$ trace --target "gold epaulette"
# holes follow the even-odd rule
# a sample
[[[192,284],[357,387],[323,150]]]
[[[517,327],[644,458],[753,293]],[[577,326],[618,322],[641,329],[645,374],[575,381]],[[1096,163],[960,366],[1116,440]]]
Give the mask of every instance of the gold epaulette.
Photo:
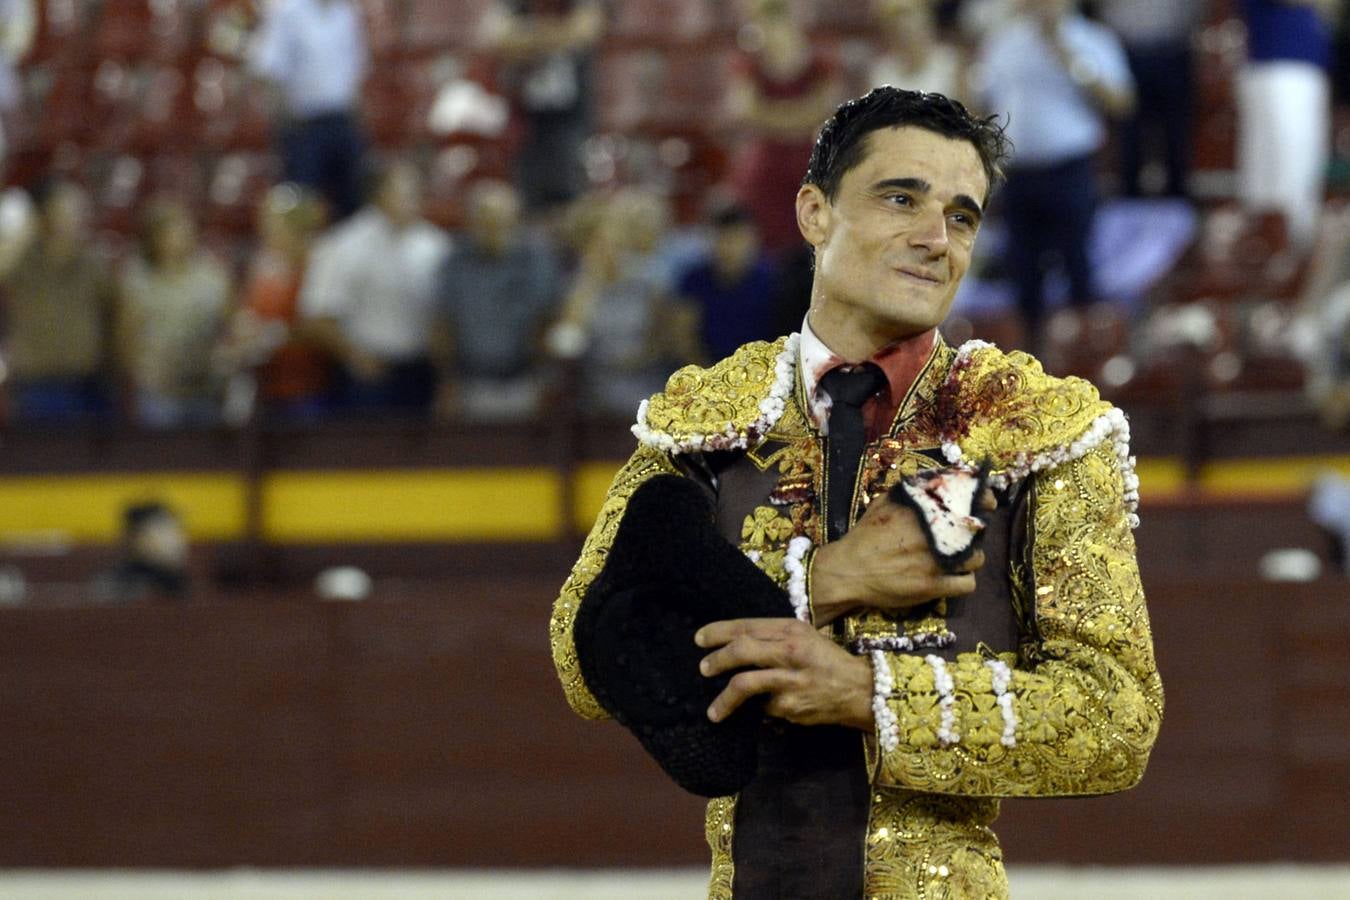
[[[1134,523],[1138,483],[1129,454],[1129,425],[1124,413],[1100,397],[1095,387],[1082,378],[1049,376],[1038,361],[1021,351],[1006,353],[991,345],[973,341],[961,346],[938,398],[938,415],[943,427],[943,448],[948,461],[989,462],[994,483],[1002,487],[1037,472],[1081,458],[1105,441],[1113,447],[1125,482],[1126,501]]]
[[[632,430],[641,443],[672,453],[745,448],[755,443],[783,414],[794,384],[798,336],[794,334],[771,342],[754,342],[744,345],[728,357],[709,367],[687,366],[672,374],[664,391],[643,402]]]

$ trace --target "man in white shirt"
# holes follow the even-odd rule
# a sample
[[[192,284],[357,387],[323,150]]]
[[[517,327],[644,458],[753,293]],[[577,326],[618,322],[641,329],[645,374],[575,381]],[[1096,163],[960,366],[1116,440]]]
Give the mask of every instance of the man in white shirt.
[[[331,353],[347,373],[346,402],[354,408],[387,408],[426,411],[435,391],[435,371],[429,359],[428,336],[431,324],[435,278],[451,245],[447,235],[420,217],[422,179],[410,163],[395,163],[373,179],[372,203],[325,236],[315,247],[299,300],[304,333]]]
[[[362,84],[369,65],[364,25],[355,0],[277,0],[265,14],[250,53],[250,67],[277,92],[279,148],[286,180],[318,189],[330,203],[335,220],[348,216],[361,201],[361,167],[366,143],[357,119]]]
[[[1025,324],[1033,340],[1041,322],[1043,266],[1052,253],[1061,259],[1071,286],[1070,302],[1079,307],[1091,303],[1095,292],[1086,250],[1097,199],[1095,156],[1107,139],[1107,119],[1127,116],[1134,107],[1134,88],[1125,52],[1111,31],[1080,16],[1073,0],[1021,0],[1019,17],[987,39],[981,53],[982,95],[989,112],[1008,117],[1007,132],[1016,150],[1002,198],[1009,231],[1008,258]]]

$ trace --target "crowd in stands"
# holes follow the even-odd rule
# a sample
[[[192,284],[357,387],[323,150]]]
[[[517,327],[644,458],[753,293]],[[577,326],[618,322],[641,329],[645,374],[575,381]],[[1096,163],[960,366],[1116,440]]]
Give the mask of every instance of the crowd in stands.
[[[841,100],[880,84],[947,93],[1005,121],[1016,149],[971,282],[1003,289],[957,299],[966,328],[1041,352],[1075,372],[1072,347],[1086,348],[1095,365],[1117,353],[1147,361],[1138,339],[1155,305],[1201,301],[1222,332],[1249,326],[1187,279],[1180,288],[1163,276],[1177,264],[1246,255],[1260,236],[1259,265],[1286,264],[1278,301],[1290,354],[1309,359],[1329,425],[1346,426],[1350,333],[1343,278],[1299,277],[1314,270],[1350,268],[1350,219],[1322,211],[1333,137],[1333,79],[1341,24],[1339,0],[1096,0],[905,0],[841,5],[794,0],[643,2],[639,0],[499,0],[405,5],[408,17],[456,16],[439,38],[418,43],[391,25],[387,3],[332,0],[166,4],[0,1],[0,115],[8,192],[0,203],[0,416],[10,423],[112,419],[160,429],[242,423],[257,414],[296,422],[385,411],[445,420],[528,421],[570,384],[586,410],[623,419],[680,364],[712,362],[742,343],[797,329],[808,303],[811,258],[797,231],[792,202],[819,124]],[[99,140],[42,105],[77,71],[111,97],[130,90],[126,49],[92,65],[62,56],[63,41],[99,43],[70,22],[97,7],[151,33],[127,38],[148,58],[175,39],[191,64],[157,131],[127,130],[118,151],[170,139],[181,103],[196,105],[198,151],[213,174],[201,190],[128,152],[100,171],[76,140],[48,140],[50,127]],[[427,129],[419,140],[387,140],[388,123],[411,99],[392,79],[417,67],[429,79]],[[1127,291],[1115,289],[1111,264],[1136,245],[1102,238],[1110,203],[1120,204],[1112,227],[1140,234],[1158,262]],[[217,147],[209,135],[240,110],[264,111],[261,168],[231,151],[243,124]],[[1195,142],[1213,129],[1199,107],[1219,96],[1230,109],[1228,144],[1197,173]],[[677,113],[679,79],[702,87],[709,106]],[[1232,64],[1229,84],[1212,84],[1215,53]],[[156,16],[197,16],[168,36]],[[205,210],[242,205],[235,222]],[[154,77],[139,99],[153,113]],[[1215,223],[1237,219],[1226,238]]]

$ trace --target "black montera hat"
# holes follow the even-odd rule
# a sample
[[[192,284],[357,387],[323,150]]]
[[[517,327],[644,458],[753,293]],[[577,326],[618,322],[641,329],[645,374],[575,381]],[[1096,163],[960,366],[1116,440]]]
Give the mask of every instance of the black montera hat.
[[[703,797],[734,795],[754,778],[765,699],[753,698],[719,724],[707,719],[706,709],[727,684],[732,673],[706,679],[697,668],[708,651],[694,644],[694,632],[710,622],[737,618],[794,616],[789,596],[716,530],[712,499],[699,484],[677,475],[658,475],[645,482],[631,496],[602,571],[590,587],[577,614],[574,635],[579,664],[589,690],[615,719],[635,734],[645,749],[680,786]]]

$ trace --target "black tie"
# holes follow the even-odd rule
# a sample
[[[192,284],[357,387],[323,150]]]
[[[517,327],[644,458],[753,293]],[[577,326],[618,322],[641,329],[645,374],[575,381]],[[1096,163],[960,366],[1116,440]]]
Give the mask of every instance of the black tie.
[[[852,510],[854,488],[866,442],[862,406],[886,384],[883,372],[874,364],[865,364],[848,371],[841,367],[828,372],[820,381],[820,386],[832,399],[827,440],[827,487],[828,540],[836,540],[848,530]]]

